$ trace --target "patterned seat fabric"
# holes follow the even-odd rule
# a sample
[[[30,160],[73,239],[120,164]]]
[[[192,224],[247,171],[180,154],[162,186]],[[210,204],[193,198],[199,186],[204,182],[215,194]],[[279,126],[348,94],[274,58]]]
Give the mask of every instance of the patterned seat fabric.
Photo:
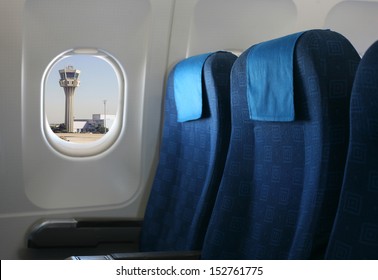
[[[357,71],[352,93],[350,115],[350,141],[345,173],[340,202],[326,257],[330,259],[378,259],[378,41],[367,50],[361,61]]]
[[[246,59],[250,48],[240,56],[235,63],[231,75],[231,100],[232,130],[229,150],[224,173],[205,240],[202,255],[203,259],[308,259],[323,258],[335,215],[342,181],[348,143],[349,128],[349,106],[350,94],[356,69],[360,59],[352,45],[340,34],[324,30],[313,30],[303,33],[296,43],[294,55],[294,90],[295,122],[285,122],[252,121],[249,117],[246,93],[247,86]]]
[[[175,102],[173,81],[175,69],[170,73],[167,86],[167,93],[165,102],[164,121],[160,158],[145,215],[140,244],[141,251],[194,250],[201,249],[205,233],[223,172],[225,160],[227,154],[231,129],[230,102],[230,70],[237,56],[226,52],[218,52],[209,56],[204,64],[202,72],[202,89],[203,99],[202,118],[193,121],[177,122],[177,112]]]

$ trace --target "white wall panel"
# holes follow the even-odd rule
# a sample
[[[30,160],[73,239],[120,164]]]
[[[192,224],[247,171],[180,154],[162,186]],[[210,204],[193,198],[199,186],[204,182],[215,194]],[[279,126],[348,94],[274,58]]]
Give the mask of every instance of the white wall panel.
[[[342,34],[349,39],[360,54],[363,55],[369,46],[378,40],[378,1],[343,1],[333,7],[327,15],[324,26]]]

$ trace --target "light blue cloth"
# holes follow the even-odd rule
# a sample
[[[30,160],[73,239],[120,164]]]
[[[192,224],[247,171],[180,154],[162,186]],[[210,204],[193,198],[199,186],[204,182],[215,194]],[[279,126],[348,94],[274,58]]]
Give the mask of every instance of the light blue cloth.
[[[280,38],[258,44],[252,47],[248,54],[247,61],[247,95],[250,117],[253,120],[268,121],[280,121],[282,122],[293,121],[295,117],[294,106],[293,64],[294,51],[297,40],[304,32],[300,32]]]
[[[201,118],[202,114],[202,72],[203,66],[206,60],[212,53],[207,53],[205,54],[199,55],[188,58],[178,63],[176,66],[174,74],[174,94],[177,111],[177,121],[182,122],[194,120]]]

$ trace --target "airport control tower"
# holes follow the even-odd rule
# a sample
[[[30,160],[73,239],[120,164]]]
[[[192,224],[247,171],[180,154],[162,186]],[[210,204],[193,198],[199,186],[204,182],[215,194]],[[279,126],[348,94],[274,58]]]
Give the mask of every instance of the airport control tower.
[[[60,75],[60,79],[59,83],[62,88],[63,86],[66,97],[65,108],[65,125],[68,132],[74,132],[74,117],[73,113],[74,105],[73,107],[74,101],[74,96],[75,90],[80,84],[79,76],[81,71],[73,68],[73,66],[69,66],[64,69],[59,70]]]

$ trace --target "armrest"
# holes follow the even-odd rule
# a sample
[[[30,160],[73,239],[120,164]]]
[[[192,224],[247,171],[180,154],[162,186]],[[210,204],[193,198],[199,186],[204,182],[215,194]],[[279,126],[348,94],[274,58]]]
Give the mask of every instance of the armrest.
[[[125,253],[120,253],[107,255],[87,256],[72,256],[66,259],[69,260],[196,260],[200,259],[201,255],[201,251],[161,251],[157,252],[147,252]]]
[[[133,243],[138,242],[142,224],[142,220],[138,220],[92,219],[58,219],[54,220],[45,220],[38,223],[33,227],[28,236],[28,248],[42,248],[65,247],[95,247],[101,243]]]

